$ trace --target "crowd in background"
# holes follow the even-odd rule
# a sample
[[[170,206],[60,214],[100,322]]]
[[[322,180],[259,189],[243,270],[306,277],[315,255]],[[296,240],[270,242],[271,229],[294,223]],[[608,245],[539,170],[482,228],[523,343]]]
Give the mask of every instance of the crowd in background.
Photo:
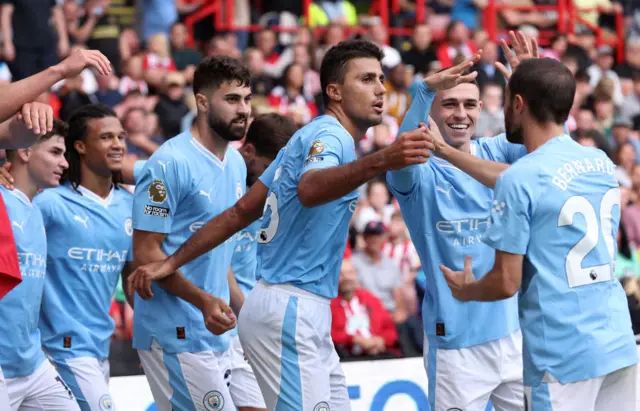
[[[505,61],[502,50],[488,35],[479,22],[486,0],[427,0],[426,24],[415,24],[416,4],[411,0],[399,0],[400,12],[391,17],[392,26],[414,28],[412,36],[390,36],[378,17],[367,15],[368,3],[327,0],[312,3],[309,26],[301,26],[301,0],[261,1],[258,8],[247,0],[235,0],[234,24],[260,23],[264,27],[256,32],[216,32],[208,20],[196,26],[196,47],[189,47],[184,17],[202,6],[203,1],[165,0],[85,0],[50,0],[49,7],[31,7],[29,0],[2,0],[0,15],[1,49],[0,82],[16,81],[45,69],[76,47],[98,49],[115,65],[113,75],[101,76],[88,69],[75,78],[64,80],[39,98],[53,107],[56,116],[64,120],[81,105],[100,102],[116,110],[127,133],[128,161],[148,158],[162,143],[190,127],[195,117],[195,100],[191,87],[195,67],[203,56],[228,55],[243,59],[252,72],[253,114],[275,112],[292,117],[300,127],[323,113],[319,72],[320,61],[328,48],[352,36],[364,37],[381,46],[386,56],[382,62],[386,77],[386,112],[381,125],[371,128],[356,149],[363,156],[393,143],[417,85],[424,77],[483,50],[482,59],[476,67],[483,106],[476,123],[475,137],[491,137],[504,131],[503,105],[505,80],[493,63]],[[499,28],[519,28],[543,44],[542,56],[562,61],[574,74],[577,81],[576,99],[567,126],[577,142],[604,150],[618,166],[616,174],[622,189],[622,218],[615,272],[625,285],[633,315],[640,316],[637,305],[640,300],[640,264],[636,246],[640,247],[640,2],[612,3],[608,0],[573,0],[577,7],[601,6],[601,12],[583,12],[581,17],[602,27],[604,39],[615,38],[615,26],[611,13],[624,12],[626,33],[624,59],[619,59],[614,47],[596,44],[596,35],[586,27],[578,25],[575,34],[544,37],[540,33],[556,25],[558,13],[499,10]],[[334,343],[342,358],[387,357],[422,354],[421,300],[424,294],[425,276],[401,215],[381,176],[362,188],[362,194],[353,218],[348,249],[341,272],[338,297],[332,302]],[[130,347],[132,312],[120,288],[115,296],[111,314],[116,321],[115,344],[126,342]],[[554,4],[554,0],[508,0],[508,4]],[[294,31],[280,34],[268,27],[273,24],[293,27]],[[640,335],[640,319],[634,319],[634,331]],[[123,351],[113,350],[115,357]]]

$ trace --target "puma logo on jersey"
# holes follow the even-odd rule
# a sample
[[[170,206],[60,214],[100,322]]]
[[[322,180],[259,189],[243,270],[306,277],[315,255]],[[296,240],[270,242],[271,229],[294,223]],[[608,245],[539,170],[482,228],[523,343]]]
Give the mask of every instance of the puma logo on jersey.
[[[21,221],[20,224],[18,222],[14,221],[12,221],[12,225],[20,229],[20,230],[24,235],[23,224],[24,226],[24,221]]]
[[[164,173],[165,172],[166,174],[166,168],[170,163],[170,161],[169,161],[165,163],[161,162],[163,161],[157,160],[157,162],[162,168]]]
[[[84,219],[77,215],[74,215],[73,219],[76,221],[77,221],[84,225],[85,228],[88,229],[88,217],[85,217]]]
[[[211,193],[211,189],[207,192],[203,190],[200,190],[199,193],[201,195],[207,197],[210,203],[211,203],[211,199],[210,195]]]
[[[440,186],[436,186],[436,191],[442,192],[443,193],[450,199],[451,199],[450,194],[452,187],[453,186],[449,186],[448,190]]]

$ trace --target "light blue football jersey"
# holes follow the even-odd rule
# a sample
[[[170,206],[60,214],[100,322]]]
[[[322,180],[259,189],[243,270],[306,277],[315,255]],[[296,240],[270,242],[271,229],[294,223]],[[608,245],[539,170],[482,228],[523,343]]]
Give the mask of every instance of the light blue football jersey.
[[[550,140],[506,170],[498,180],[492,205],[493,224],[482,239],[488,246],[513,254],[525,255],[519,305],[520,320],[523,333],[524,383],[529,386],[540,384],[546,374],[564,384],[598,377],[637,363],[637,354],[625,292],[615,276],[616,240],[620,218],[620,190],[615,178],[615,166],[602,151],[581,146],[566,135]]]
[[[235,277],[240,288],[245,296],[252,290],[256,282],[257,256],[257,250],[258,246],[257,237],[259,231],[262,223],[262,219],[258,219],[252,223],[247,227],[236,234],[234,253],[232,259],[232,267]]]
[[[206,223],[236,203],[246,190],[246,168],[244,160],[238,151],[229,146],[222,161],[204,147],[187,131],[167,141],[153,154],[144,167],[136,186],[133,211],[134,229],[167,234],[161,250],[168,255],[172,254],[190,237]],[[149,349],[154,338],[166,352],[226,351],[230,337],[226,334],[217,337],[206,329],[202,313],[191,304],[165,291],[156,284],[151,284],[154,296],[151,300],[144,301],[136,294],[134,316],[134,339],[133,344],[136,349]],[[224,243],[180,268],[184,276],[198,287],[215,296],[229,302],[229,290],[227,277],[234,249],[235,236]]]
[[[400,208],[421,261],[426,278],[426,287],[423,308],[424,329],[432,348],[456,349],[480,344],[505,337],[518,330],[517,297],[495,302],[461,302],[453,297],[439,266],[443,264],[455,270],[462,270],[465,255],[472,256],[474,273],[486,273],[493,267],[494,255],[490,247],[482,243],[481,237],[490,225],[490,203],[494,192],[440,157],[431,156],[427,163],[387,173],[387,182],[392,192],[399,202]],[[504,163],[512,163],[526,154],[525,146],[508,143],[504,134],[495,137],[471,140],[471,154],[483,159]],[[401,132],[417,128],[419,122],[428,122],[428,117],[435,94],[422,83],[401,126]]]
[[[71,187],[71,183],[67,182],[56,188],[45,190],[33,200],[42,211],[48,241],[47,272],[40,321],[43,347],[55,361],[78,357],[90,357],[103,360],[108,358],[110,342],[115,323],[109,315],[113,295],[125,263],[132,260],[132,213],[133,195],[121,187],[114,187],[108,197],[104,199],[80,185],[77,191]]]
[[[296,132],[274,161],[260,178],[261,182],[270,188],[263,218],[263,223],[259,233],[258,276],[271,284],[289,283],[305,290],[327,298],[333,298],[337,295],[339,271],[347,239],[349,222],[355,209],[358,195],[357,189],[340,199],[315,207],[305,207],[301,205],[297,193],[298,183],[302,174],[310,170],[340,166],[356,160],[355,145],[352,137],[335,118],[325,115],[317,118]]]
[[[0,194],[3,198],[11,224],[18,254],[22,282],[0,300],[0,366],[5,378],[25,377],[31,374],[43,363],[45,356],[41,347],[41,336],[38,327],[38,322],[45,279],[47,246],[42,216],[37,206],[33,204],[25,194],[18,190],[10,190],[0,187]]]

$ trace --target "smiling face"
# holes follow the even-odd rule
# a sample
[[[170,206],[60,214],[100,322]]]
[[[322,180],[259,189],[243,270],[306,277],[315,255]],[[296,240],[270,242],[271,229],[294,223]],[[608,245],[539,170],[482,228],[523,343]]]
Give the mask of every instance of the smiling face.
[[[102,118],[91,119],[87,121],[87,134],[84,140],[79,140],[75,142],[75,148],[88,168],[100,176],[111,176],[114,172],[118,172],[122,170],[123,159],[126,152],[126,133],[120,121],[117,117],[104,117]]]
[[[434,120],[438,126],[443,137],[448,144],[458,148],[462,146],[470,141],[475,132],[475,128],[482,106],[479,96],[479,89],[475,84],[469,83],[465,83],[457,86],[451,89],[437,92],[431,113]]]
[[[45,140],[40,142],[28,149],[30,152],[28,163],[28,169],[31,176],[41,189],[57,187],[59,184],[64,170],[68,168],[68,163],[64,156],[65,150],[65,141],[63,136],[55,135]]]

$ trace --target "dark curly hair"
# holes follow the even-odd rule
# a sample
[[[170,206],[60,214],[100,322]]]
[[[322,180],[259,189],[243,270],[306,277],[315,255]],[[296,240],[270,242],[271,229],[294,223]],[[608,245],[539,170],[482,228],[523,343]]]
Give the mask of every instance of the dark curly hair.
[[[194,74],[193,89],[194,93],[196,94],[207,88],[218,88],[222,83],[236,81],[241,85],[245,87],[250,86],[250,72],[247,66],[240,60],[226,56],[205,57],[199,64]]]
[[[320,71],[320,77],[322,92],[323,103],[326,108],[330,100],[326,90],[327,86],[332,83],[343,83],[346,72],[347,63],[351,60],[361,58],[374,58],[381,62],[384,56],[382,50],[372,42],[361,40],[348,40],[339,43],[328,50],[323,59]]]

